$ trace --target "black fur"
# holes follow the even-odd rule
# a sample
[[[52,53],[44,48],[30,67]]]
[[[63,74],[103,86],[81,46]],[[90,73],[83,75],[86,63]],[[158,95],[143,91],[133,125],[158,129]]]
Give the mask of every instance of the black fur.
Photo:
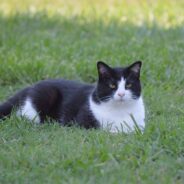
[[[133,94],[133,96],[132,98],[136,99],[140,97],[141,93],[141,85],[139,77],[140,77],[140,71],[142,63],[139,61],[138,61],[129,66],[124,68],[110,68],[109,66],[102,62],[98,62],[97,67],[98,67],[99,77],[98,83],[94,93],[93,94],[93,99],[97,102],[105,101],[109,100],[116,90],[117,89],[118,81],[120,81],[122,76],[123,77],[126,79],[126,84],[132,84],[130,88]],[[113,89],[109,88],[109,84],[114,84],[116,87]],[[136,72],[132,70],[135,67],[137,67],[137,72]]]
[[[141,66],[141,62],[137,62],[130,66],[125,68],[112,68],[102,62],[98,62],[97,66],[99,75],[97,85],[93,85],[81,83],[75,81],[63,80],[64,79],[46,80],[42,81],[19,92],[14,96],[9,99],[4,103],[0,105],[0,119],[4,119],[6,117],[11,114],[13,108],[18,108],[24,104],[26,98],[30,98],[32,102],[34,107],[39,114],[40,119],[42,124],[48,117],[57,121],[61,124],[69,126],[74,123],[86,128],[98,128],[99,124],[93,116],[89,108],[89,96],[92,95],[92,99],[97,103],[101,103],[108,100],[112,95],[116,89],[116,88],[113,89],[109,88],[109,84],[113,83],[116,87],[118,82],[122,76],[127,79],[127,83],[131,83],[132,85],[131,89],[133,93],[133,98],[138,98],[141,93],[141,88],[139,79],[139,75]]]

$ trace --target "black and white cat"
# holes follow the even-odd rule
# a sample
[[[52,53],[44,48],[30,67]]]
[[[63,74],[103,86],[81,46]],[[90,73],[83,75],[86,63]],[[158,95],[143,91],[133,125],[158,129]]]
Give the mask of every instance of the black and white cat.
[[[57,121],[62,125],[71,126],[69,125],[75,124],[85,128],[102,128],[110,130],[112,132],[122,131],[127,133],[135,130],[136,124],[142,130],[144,130],[145,124],[144,120],[145,118],[145,113],[143,101],[141,94],[140,74],[141,64],[140,60],[127,67],[112,68],[103,62],[99,61],[97,64],[98,72],[98,81],[96,85],[87,84],[61,79],[49,80],[45,80],[35,84],[20,91],[1,105],[0,106],[0,119],[3,119],[11,114],[12,110],[15,109],[18,116],[23,116],[32,121],[39,123],[43,123],[48,117]]]

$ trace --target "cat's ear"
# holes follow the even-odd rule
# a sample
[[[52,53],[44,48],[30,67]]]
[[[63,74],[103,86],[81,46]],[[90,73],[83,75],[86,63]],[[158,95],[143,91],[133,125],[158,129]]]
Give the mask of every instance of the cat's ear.
[[[139,77],[140,76],[140,72],[142,64],[142,62],[141,61],[137,61],[135,62],[128,67],[129,71],[134,73],[135,74]]]
[[[105,63],[101,61],[98,61],[97,64],[97,66],[99,77],[104,77],[102,78],[106,77],[110,77],[112,73],[112,68]]]

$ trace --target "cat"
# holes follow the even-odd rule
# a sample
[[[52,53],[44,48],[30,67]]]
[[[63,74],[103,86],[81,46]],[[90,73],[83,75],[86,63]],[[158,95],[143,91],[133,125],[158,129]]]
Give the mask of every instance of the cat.
[[[126,67],[120,67],[114,68],[101,61],[97,62],[98,80],[96,85],[82,83],[75,81],[60,79],[49,79],[41,81],[20,91],[0,105],[0,119],[2,120],[11,114],[14,109],[17,115],[26,117],[29,120],[39,123],[44,123],[48,117],[58,122],[62,125],[68,126],[75,125],[88,129],[91,128],[102,128],[110,131],[111,132],[123,132],[127,133],[135,131],[137,126],[143,132],[145,125],[145,109],[141,92],[140,73],[142,62],[138,61]]]

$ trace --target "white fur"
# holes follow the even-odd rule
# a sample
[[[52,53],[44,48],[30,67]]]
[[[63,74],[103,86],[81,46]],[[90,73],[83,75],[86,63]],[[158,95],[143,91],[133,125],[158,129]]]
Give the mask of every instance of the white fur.
[[[33,106],[32,101],[31,103],[31,99],[27,98],[29,99],[26,99],[23,106],[17,111],[17,115],[19,116],[23,116],[27,118],[27,119],[35,122],[36,123],[40,123],[40,119],[38,114],[34,107]]]
[[[145,126],[145,122],[144,121],[145,117],[145,113],[143,100],[141,96],[137,99],[132,99],[132,95],[130,90],[125,90],[125,85],[126,81],[122,78],[118,85],[118,88],[111,99],[109,101],[98,104],[93,101],[91,97],[90,98],[90,108],[92,112],[95,117],[100,123],[101,127],[105,129],[109,129],[112,132],[117,132],[122,131],[126,133],[127,133],[131,132],[135,130],[135,124],[134,120],[135,120],[139,128],[143,131]],[[123,93],[124,95],[123,97],[119,97],[118,93]]]
[[[120,101],[132,101],[132,95],[130,91],[131,90],[126,90],[125,87],[126,80],[122,77],[120,82],[118,84],[118,88],[115,93],[113,97],[115,99],[113,100]],[[118,93],[125,95],[122,97],[119,96]]]

